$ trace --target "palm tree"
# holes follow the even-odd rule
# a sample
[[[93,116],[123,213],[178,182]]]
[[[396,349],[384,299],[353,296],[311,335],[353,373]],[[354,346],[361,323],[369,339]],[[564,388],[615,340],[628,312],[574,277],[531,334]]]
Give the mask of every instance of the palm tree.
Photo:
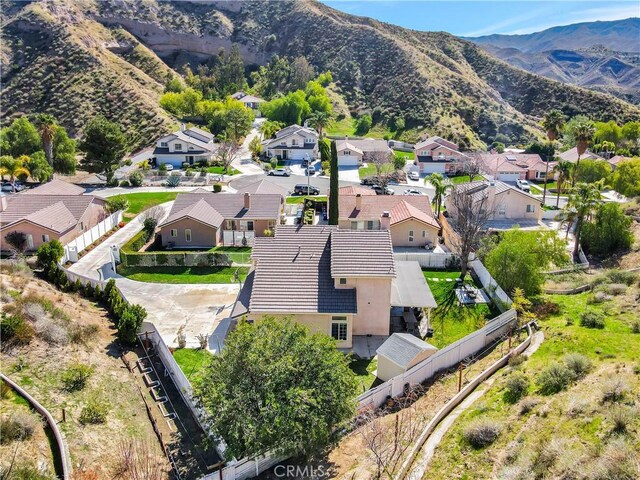
[[[559,201],[560,193],[565,184],[571,177],[574,165],[570,161],[560,160],[554,168],[554,172],[558,173],[557,182],[557,195],[556,208],[560,207],[559,206]]]
[[[578,155],[577,161],[573,173],[572,188],[575,184],[578,172],[581,155],[585,153],[589,142],[591,141],[595,133],[595,127],[591,121],[586,120],[577,122],[573,127],[572,131],[576,142],[576,147]]]
[[[546,130],[547,137],[552,148],[554,141],[558,138],[564,127],[565,123],[565,116],[561,111],[554,109],[545,114],[542,123],[543,128]],[[546,166],[543,197],[543,205],[545,202],[547,190],[547,186],[550,158],[545,158]]]
[[[436,218],[439,218],[440,213],[443,200],[447,190],[452,187],[451,183],[446,179],[439,173],[433,173],[427,178],[424,179],[426,184],[428,180],[431,183],[435,190],[434,196],[433,200],[436,206]]]
[[[55,133],[57,124],[53,116],[46,114],[40,114],[36,119],[37,126],[41,137],[44,151],[48,163],[53,167],[53,140]]]
[[[0,173],[2,176],[7,175],[9,176],[12,187],[13,192],[15,192],[15,181],[17,176],[22,175],[29,175],[30,173],[26,167],[24,163],[22,158],[16,159],[10,156],[4,156],[0,158]]]
[[[590,216],[599,204],[601,198],[600,191],[603,185],[603,181],[590,184],[584,183],[578,183],[573,189],[567,206],[575,212],[575,228],[574,233],[575,241],[573,254],[574,258],[578,258],[580,246],[580,237],[583,224]]]
[[[324,137],[323,136],[323,129],[329,125],[332,120],[331,114],[326,112],[321,111],[317,111],[312,114],[308,119],[308,124],[317,130],[320,138]]]

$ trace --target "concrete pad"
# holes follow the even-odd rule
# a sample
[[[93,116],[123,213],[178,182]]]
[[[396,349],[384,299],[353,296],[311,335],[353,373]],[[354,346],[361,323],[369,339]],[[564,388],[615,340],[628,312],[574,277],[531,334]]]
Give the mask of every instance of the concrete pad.
[[[358,184],[360,180],[358,168],[357,166],[350,167],[344,166],[339,168],[339,173],[338,171],[339,180],[344,181],[357,182]]]

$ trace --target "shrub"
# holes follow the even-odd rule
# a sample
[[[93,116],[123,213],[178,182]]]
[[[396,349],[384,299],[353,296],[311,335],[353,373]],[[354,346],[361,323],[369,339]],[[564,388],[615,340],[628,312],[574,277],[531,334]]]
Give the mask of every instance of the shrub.
[[[554,315],[559,313],[560,307],[558,303],[551,301],[547,300],[534,304],[532,311],[538,318],[545,318],[550,315]]]
[[[125,197],[121,196],[117,196],[108,198],[106,207],[109,212],[113,213],[120,210],[124,211],[128,209],[129,205],[128,201]]]
[[[159,165],[158,169],[160,173],[166,173],[167,171],[167,165],[164,163],[163,163]]]
[[[585,478],[592,480],[637,480],[640,476],[640,465],[638,465],[636,449],[621,437],[618,437],[608,443],[600,455],[594,460],[592,464],[587,465]]]
[[[625,284],[629,286],[633,284],[637,277],[636,272],[616,270],[612,270],[607,273],[607,276],[612,283],[621,284]]]
[[[607,293],[608,293],[615,296],[624,294],[625,293],[627,289],[627,284],[613,283],[614,284],[610,284],[603,286]]]
[[[105,423],[109,409],[108,404],[100,400],[96,397],[91,397],[81,411],[79,418],[80,423],[84,425],[91,424],[98,424]]]
[[[626,432],[629,426],[634,422],[635,416],[634,412],[630,408],[623,406],[616,406],[609,410],[609,419],[612,424],[612,431],[615,433],[622,433]]]
[[[44,243],[37,249],[37,266],[45,270],[48,275],[52,264],[57,265],[64,255],[64,246],[56,239]]]
[[[477,449],[485,447],[493,443],[499,436],[501,429],[500,423],[487,419],[481,419],[473,422],[466,427],[463,432],[463,437],[467,443],[469,443],[472,447]]]
[[[40,318],[35,324],[35,330],[38,336],[51,345],[65,345],[69,343],[69,336],[66,328],[57,321],[47,315],[47,316]]]
[[[132,173],[129,177],[129,181],[132,187],[139,187],[143,185],[144,177],[142,173],[137,171]]]
[[[130,184],[128,180],[122,180],[119,185],[121,187],[129,187],[130,185]]]
[[[146,310],[141,305],[127,305],[123,310],[117,325],[118,332],[117,333],[119,339],[125,343],[130,344],[135,344],[137,341],[137,333],[147,314]]]
[[[587,299],[587,304],[598,304],[611,300],[612,297],[610,295],[603,291],[598,291],[593,294],[594,295],[589,295]]]
[[[118,179],[113,176],[111,178],[107,180],[106,185],[109,187],[117,187],[118,185]]]
[[[514,355],[510,357],[508,361],[508,365],[513,368],[515,368],[519,366],[526,361],[527,357],[523,355],[519,354],[518,355]]]
[[[278,160],[276,157],[272,157],[269,162],[272,170],[277,168]]]
[[[592,328],[603,329],[605,325],[604,316],[600,313],[592,311],[583,312],[580,316],[580,325],[587,328]]]
[[[157,218],[150,217],[149,218],[145,218],[143,224],[143,229],[145,232],[149,240],[154,233],[159,220],[155,219]]]
[[[31,414],[23,412],[16,412],[9,416],[4,416],[0,417],[0,444],[5,445],[17,441],[22,441],[31,438],[37,426],[37,422]]]
[[[181,179],[181,175],[172,175],[167,178],[166,185],[169,187],[177,187],[180,183]]]
[[[222,185],[218,183],[215,183],[213,186],[213,191],[214,193],[218,193],[222,191]]]
[[[4,480],[56,480],[59,478],[48,471],[42,471],[38,466],[25,463],[20,463],[18,464],[14,464],[10,470],[10,473],[5,471],[4,469],[0,469],[0,477]]]
[[[189,162],[182,162],[181,167],[184,170],[188,169],[190,166]]]
[[[576,378],[582,378],[590,371],[592,367],[592,363],[590,359],[585,356],[581,354],[576,353],[572,353],[564,356],[564,362],[568,369],[572,371]]]
[[[527,392],[529,386],[529,382],[527,378],[522,374],[516,373],[511,375],[507,378],[506,385],[506,390],[504,394],[504,398],[506,402],[511,403],[515,403],[528,393]]]
[[[76,365],[73,365],[63,372],[61,379],[64,390],[71,392],[79,391],[85,388],[87,382],[93,372],[93,368],[87,365],[80,364]]]
[[[86,343],[90,339],[95,336],[98,332],[98,325],[94,324],[84,325],[75,323],[70,325],[68,329],[69,337],[72,343]]]
[[[555,394],[565,389],[573,379],[573,372],[563,365],[555,362],[541,372],[540,373],[537,378],[537,382],[540,392],[545,395]]]
[[[625,381],[621,379],[616,377],[605,381],[602,385],[601,389],[602,391],[602,402],[617,402],[622,400],[629,391],[629,387]]]
[[[538,405],[539,401],[538,399],[532,398],[524,398],[520,404],[520,415],[524,415],[530,412]]]
[[[640,332],[640,320],[637,319],[633,321],[631,325],[631,329],[632,333],[637,334],[639,334]]]
[[[2,339],[3,347],[10,345],[28,345],[36,333],[33,328],[23,317],[18,315],[6,316],[3,313],[0,323],[0,335]]]

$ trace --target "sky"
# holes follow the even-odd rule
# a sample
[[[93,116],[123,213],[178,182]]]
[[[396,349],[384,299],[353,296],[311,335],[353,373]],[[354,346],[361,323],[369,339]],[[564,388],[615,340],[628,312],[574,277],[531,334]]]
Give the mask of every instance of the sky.
[[[611,1],[607,0],[575,1],[550,0],[542,1],[510,0],[489,1],[477,0],[473,1],[453,0],[430,1],[422,0],[319,0],[332,7],[354,15],[373,17],[378,20],[417,30],[432,31],[444,31],[460,36],[481,36],[495,33],[508,34],[520,34],[536,32],[554,26],[600,20],[614,20],[640,16],[640,0]]]

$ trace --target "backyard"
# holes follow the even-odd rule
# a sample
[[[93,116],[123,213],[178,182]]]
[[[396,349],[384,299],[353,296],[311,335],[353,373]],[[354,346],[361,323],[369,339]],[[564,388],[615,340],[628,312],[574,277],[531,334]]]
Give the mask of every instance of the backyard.
[[[357,390],[358,395],[370,389],[376,384],[377,378],[373,373],[377,368],[377,358],[371,359],[353,359],[350,365],[350,369],[356,374]],[[377,383],[380,383],[379,379]]]
[[[297,204],[305,202],[306,200],[310,200],[318,202],[326,202],[327,200],[327,196],[291,196],[286,198],[286,203],[289,204]]]
[[[179,192],[142,192],[140,193],[121,194],[110,198],[125,198],[129,203],[128,209],[124,212],[123,219],[124,222],[128,222],[144,210],[163,203],[175,200],[175,199]]]
[[[236,270],[239,274],[239,280],[244,281],[248,272],[248,267],[141,267],[126,267],[119,265],[117,269],[118,274],[135,281],[155,283],[182,284],[233,284],[238,282],[234,277]]]
[[[200,249],[172,249],[170,250],[163,246],[157,240],[144,251],[147,252],[156,252],[179,253],[213,253],[226,255],[235,264],[249,264],[251,260],[252,247],[240,247],[218,246],[208,249],[204,248]]]
[[[213,356],[210,352],[204,349],[181,348],[174,351],[173,356],[179,366],[189,381],[192,385],[197,383],[201,380],[203,369]]]
[[[367,164],[367,166],[360,167],[358,171],[359,171],[359,177],[362,179],[370,176],[377,175],[376,165],[371,164]],[[381,172],[384,173],[394,173],[394,167],[392,163],[386,163],[382,165]]]

